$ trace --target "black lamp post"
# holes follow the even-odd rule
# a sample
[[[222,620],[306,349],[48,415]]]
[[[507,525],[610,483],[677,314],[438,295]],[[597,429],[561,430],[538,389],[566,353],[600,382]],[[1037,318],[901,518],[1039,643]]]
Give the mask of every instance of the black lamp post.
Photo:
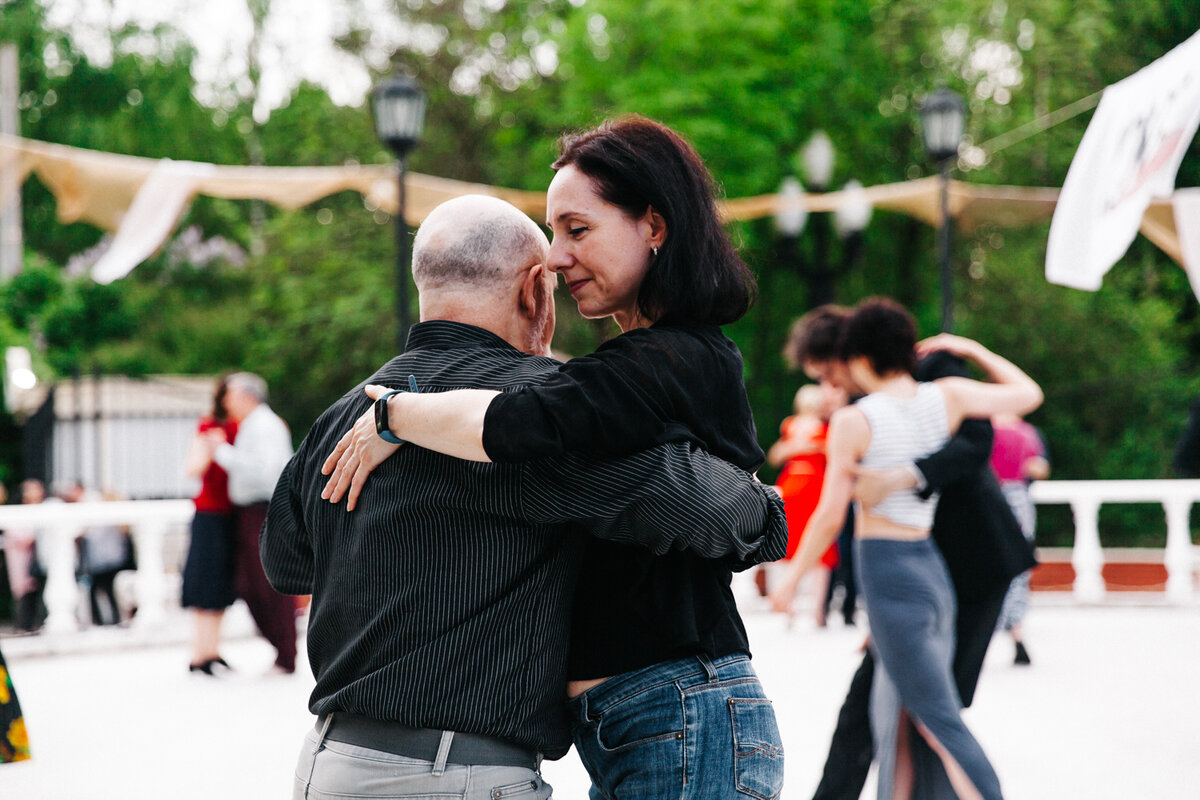
[[[941,218],[939,230],[939,255],[941,278],[942,306],[942,329],[946,332],[953,332],[953,289],[951,265],[951,221],[948,196],[950,170],[962,141],[965,123],[966,109],[964,102],[958,94],[942,87],[927,98],[920,110],[922,133],[927,154],[939,166],[941,175],[940,194]]]
[[[780,237],[780,260],[791,265],[808,287],[808,306],[813,308],[835,301],[836,277],[851,266],[861,250],[862,233],[871,218],[871,206],[863,194],[861,185],[852,180],[845,189],[847,201],[835,210],[833,224],[839,238],[843,240],[840,264],[835,267],[830,263],[828,214],[814,215],[812,227],[812,259],[807,258],[800,252],[799,239],[808,219],[808,213],[803,203],[804,189],[799,180],[791,175],[784,179],[779,191],[781,201],[775,217],[775,225]],[[799,161],[805,176],[814,192],[826,192],[833,173],[835,153],[832,143],[824,132],[816,131],[799,153]]]
[[[398,74],[377,85],[373,91],[373,109],[377,135],[398,158],[398,210],[396,216],[396,280],[397,352],[403,351],[410,325],[409,307],[408,230],[405,215],[405,201],[406,157],[419,141],[423,126],[427,96],[409,75]]]

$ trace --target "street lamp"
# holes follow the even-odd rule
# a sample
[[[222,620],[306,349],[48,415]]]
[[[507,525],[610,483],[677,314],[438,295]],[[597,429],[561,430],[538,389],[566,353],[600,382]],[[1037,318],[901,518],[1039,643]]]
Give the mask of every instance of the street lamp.
[[[939,256],[941,276],[942,304],[942,329],[946,332],[953,331],[953,291],[951,265],[951,230],[952,222],[949,211],[949,188],[950,170],[962,142],[966,112],[965,104],[959,95],[942,86],[925,100],[920,110],[922,133],[927,154],[939,166],[941,175],[940,192],[941,215],[939,233]]]
[[[798,179],[790,175],[784,178],[780,186],[778,193],[780,200],[774,218],[775,225],[780,235],[786,238],[798,238],[805,226],[808,215],[807,207],[804,203],[804,188]]]
[[[811,136],[802,149],[799,157],[804,173],[810,184],[816,192],[822,192],[826,190],[832,178],[836,156],[834,147],[831,140],[824,131],[818,130]]]
[[[396,216],[396,278],[397,352],[403,351],[410,325],[408,290],[410,278],[408,272],[408,231],[405,216],[406,194],[406,157],[419,141],[423,126],[426,102],[425,94],[414,80],[406,74],[398,74],[377,85],[373,91],[372,103],[377,136],[396,155],[398,162],[398,210]]]
[[[803,202],[804,190],[799,180],[792,176],[786,176],[779,189],[780,200],[774,222],[780,237],[779,260],[789,263],[808,286],[808,304],[810,308],[834,302],[836,277],[851,266],[861,250],[862,234],[871,217],[871,206],[858,182],[853,180],[845,186],[845,200],[834,212],[833,228],[843,242],[840,265],[831,267],[829,253],[829,220],[827,214],[814,215],[812,227],[812,259],[805,258],[798,245],[809,215]],[[799,153],[797,161],[814,192],[825,192],[832,178],[835,158],[834,145],[824,132],[816,131]]]

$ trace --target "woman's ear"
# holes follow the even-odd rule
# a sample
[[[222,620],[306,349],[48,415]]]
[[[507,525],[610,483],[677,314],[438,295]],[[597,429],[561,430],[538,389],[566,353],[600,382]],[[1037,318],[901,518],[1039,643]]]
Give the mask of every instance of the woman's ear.
[[[651,206],[649,206],[641,221],[645,228],[648,247],[661,247],[667,238],[669,231],[664,217]]]

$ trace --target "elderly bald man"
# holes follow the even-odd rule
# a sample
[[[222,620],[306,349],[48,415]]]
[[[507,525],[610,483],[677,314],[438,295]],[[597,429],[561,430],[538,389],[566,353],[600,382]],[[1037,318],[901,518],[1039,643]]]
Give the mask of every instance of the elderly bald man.
[[[410,332],[406,349],[320,416],[278,482],[262,538],[263,566],[276,589],[288,593],[313,595],[307,648],[317,683],[308,707],[319,719],[301,751],[294,796],[355,796],[550,797],[551,790],[539,774],[540,759],[564,756],[570,745],[565,699],[571,593],[586,534],[639,545],[660,553],[682,548],[743,567],[782,554],[787,530],[779,498],[745,472],[683,443],[664,445],[623,459],[603,460],[574,456],[504,466],[461,460],[406,446],[374,470],[352,511],[323,500],[322,462],[341,436],[371,406],[364,385],[409,388],[411,378],[423,393],[466,387],[509,390],[542,381],[559,366],[549,355],[554,328],[554,276],[544,266],[549,244],[537,224],[499,199],[471,195],[442,204],[429,215],[414,240],[413,275],[420,294],[420,321]]]

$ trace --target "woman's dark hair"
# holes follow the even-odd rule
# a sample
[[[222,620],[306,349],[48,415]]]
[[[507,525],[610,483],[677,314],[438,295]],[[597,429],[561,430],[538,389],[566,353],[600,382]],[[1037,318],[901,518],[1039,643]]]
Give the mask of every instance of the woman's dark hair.
[[[713,179],[697,153],[683,137],[662,124],[634,114],[610,120],[587,132],[565,135],[560,141],[560,156],[552,165],[555,171],[571,164],[594,181],[598,195],[636,219],[652,208],[666,220],[667,236],[641,284],[637,308],[646,319],[671,323],[701,323],[726,324],[741,318],[752,304],[756,290],[755,278],[734,248],[717,215]]]
[[[793,323],[783,350],[784,358],[793,369],[802,369],[806,362],[827,362],[841,359],[841,340],[844,329],[853,312],[851,308],[830,304],[826,304],[808,312]]]
[[[915,367],[916,324],[913,318],[906,308],[891,299],[883,297],[872,297],[859,302],[845,326],[841,341],[842,359],[848,361],[859,356],[866,357],[873,371],[881,376],[899,372],[912,373]]]
[[[220,424],[225,424],[227,417],[227,412],[224,406],[224,398],[227,392],[228,386],[228,375],[222,375],[219,380],[214,394],[213,403],[213,408],[211,414],[213,420]]]

